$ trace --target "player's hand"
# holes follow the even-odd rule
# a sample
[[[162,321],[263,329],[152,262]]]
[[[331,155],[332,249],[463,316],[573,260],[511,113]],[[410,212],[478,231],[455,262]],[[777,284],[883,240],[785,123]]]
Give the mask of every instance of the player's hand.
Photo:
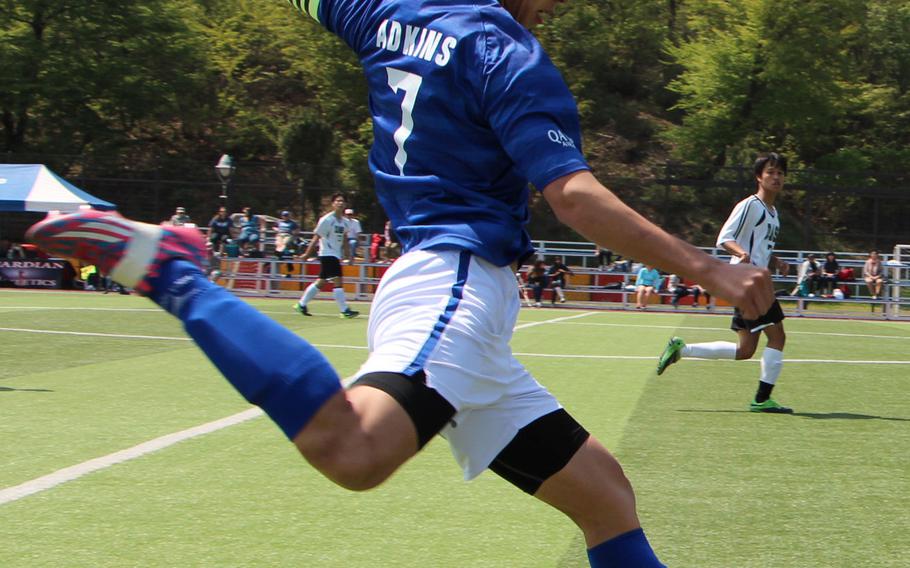
[[[751,257],[748,252],[744,252],[743,254],[739,256],[740,262],[740,263],[745,264],[750,264],[751,262]]]
[[[745,320],[757,319],[769,310],[775,299],[772,281],[768,270],[744,263],[734,265],[717,262],[711,269],[704,286],[714,294],[728,301],[740,309]]]

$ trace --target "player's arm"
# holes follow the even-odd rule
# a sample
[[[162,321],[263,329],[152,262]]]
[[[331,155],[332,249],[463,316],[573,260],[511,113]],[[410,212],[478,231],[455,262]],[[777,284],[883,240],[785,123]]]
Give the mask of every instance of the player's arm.
[[[303,259],[307,259],[311,258],[313,252],[320,238],[319,234],[314,232],[313,237],[310,241],[302,257]]]
[[[751,262],[751,258],[748,252],[743,249],[736,241],[730,240],[732,241],[725,241],[720,243],[720,247],[730,254],[739,258],[742,263],[747,264]]]
[[[320,239],[331,238],[332,234],[331,220],[327,217],[323,217],[319,221],[313,231],[313,236],[303,256],[304,259],[308,259],[312,257],[313,251],[318,250],[316,247]]]
[[[751,262],[750,254],[743,247],[738,244],[737,239],[742,235],[744,231],[750,231],[754,226],[755,222],[750,216],[754,209],[753,204],[753,200],[744,200],[737,204],[726,220],[719,233],[716,242],[716,246],[724,250],[733,256],[739,258],[740,262],[747,264]]]
[[[773,301],[773,289],[768,271],[749,265],[729,265],[670,235],[630,208],[604,186],[587,169],[560,177],[543,188],[543,194],[559,219],[593,242],[672,273],[701,282],[718,296],[739,307],[747,318],[756,318],[767,311]]]

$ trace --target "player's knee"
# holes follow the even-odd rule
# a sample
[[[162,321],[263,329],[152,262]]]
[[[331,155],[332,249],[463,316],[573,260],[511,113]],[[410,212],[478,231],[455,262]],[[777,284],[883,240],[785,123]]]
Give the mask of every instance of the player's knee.
[[[329,479],[343,488],[355,491],[365,491],[376,487],[388,478],[395,469],[379,459],[375,453],[362,446],[354,448],[344,440],[336,437],[328,436],[302,446],[297,444],[299,450],[309,463]]]
[[[749,344],[751,345],[741,345],[737,347],[736,355],[736,359],[739,360],[750,359],[754,354],[757,346]]]
[[[364,491],[372,489],[378,486],[388,478],[394,470],[376,461],[368,461],[356,460],[342,460],[334,464],[334,468],[329,478],[341,487],[353,491]]]

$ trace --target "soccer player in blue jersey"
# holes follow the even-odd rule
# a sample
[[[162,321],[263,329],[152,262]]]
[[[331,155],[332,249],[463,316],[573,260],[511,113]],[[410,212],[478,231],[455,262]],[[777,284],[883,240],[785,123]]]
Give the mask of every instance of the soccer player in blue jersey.
[[[695,280],[741,308],[747,319],[766,312],[774,299],[769,274],[758,266],[724,264],[660,230],[621,202],[593,176],[583,156],[577,111],[568,87],[529,30],[556,7],[555,0],[298,0],[291,2],[344,41],[358,54],[368,81],[375,140],[369,160],[379,198],[401,241],[404,254],[388,269],[374,297],[368,328],[370,356],[346,387],[317,349],[205,278],[198,266],[202,241],[187,228],[145,225],[111,214],[91,211],[47,219],[30,229],[30,237],[45,248],[63,256],[97,259],[104,271],[141,292],[182,320],[188,333],[227,378],[249,401],[262,407],[314,467],[341,486],[360,491],[380,484],[438,433],[446,438],[467,479],[489,469],[570,517],[583,532],[591,565],[629,568],[661,566],[640,526],[632,487],[619,464],[512,355],[509,343],[520,306],[514,286],[515,267],[533,252],[525,226],[530,183],[541,192],[559,219],[599,245]]]

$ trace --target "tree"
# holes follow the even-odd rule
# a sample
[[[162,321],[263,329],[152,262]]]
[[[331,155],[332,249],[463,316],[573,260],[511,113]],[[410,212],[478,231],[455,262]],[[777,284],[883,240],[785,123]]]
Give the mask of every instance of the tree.
[[[283,162],[288,173],[288,177],[297,184],[300,198],[301,218],[305,218],[307,207],[316,219],[321,215],[322,199],[328,189],[334,185],[334,173],[337,168],[337,159],[334,149],[334,132],[332,126],[328,124],[317,114],[304,112],[284,129],[280,138],[280,149]]]
[[[781,3],[768,0],[737,0],[723,3],[706,2],[702,9],[690,7],[687,14],[691,37],[667,48],[668,55],[685,70],[669,85],[680,97],[677,107],[685,112],[682,124],[668,131],[668,139],[676,145],[677,156],[685,160],[710,164],[715,167],[753,155],[756,149],[773,148],[789,151],[808,163],[837,150],[843,129],[857,92],[847,49],[865,12],[862,3],[851,0],[834,0],[824,3]]]
[[[195,7],[175,0],[151,0],[139,4],[100,0],[65,0],[52,3],[40,0],[6,0],[0,4],[0,20],[8,24],[0,31],[0,68],[4,69],[4,79],[0,87],[0,149],[7,152],[92,153],[121,152],[139,142],[168,139],[173,147],[175,140],[194,135],[208,117],[207,77],[203,41],[192,29]]]

